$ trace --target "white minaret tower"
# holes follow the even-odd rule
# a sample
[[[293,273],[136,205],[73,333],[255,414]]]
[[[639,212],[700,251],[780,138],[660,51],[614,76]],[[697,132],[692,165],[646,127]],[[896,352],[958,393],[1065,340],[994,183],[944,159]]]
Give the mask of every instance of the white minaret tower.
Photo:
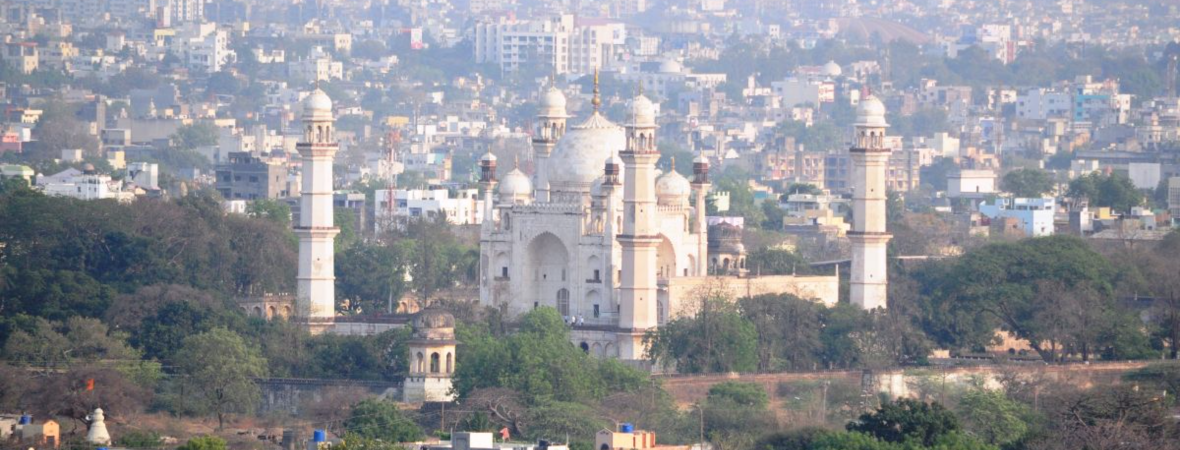
[[[884,146],[884,133],[888,125],[885,118],[885,106],[875,97],[869,96],[860,102],[855,125],[856,143],[850,150],[853,169],[851,180],[853,184],[853,224],[848,236],[852,244],[850,299],[852,304],[867,310],[887,307],[887,253],[886,246],[891,237],[886,227],[886,185],[887,167],[891,150]]]
[[[624,185],[623,198],[624,208],[623,227],[617,238],[622,249],[619,326],[621,330],[617,335],[619,358],[625,360],[641,360],[646,358],[647,349],[643,342],[644,333],[658,325],[657,306],[657,247],[660,241],[658,225],[655,215],[657,204],[655,189],[655,164],[659,158],[655,140],[656,123],[654,106],[650,100],[641,94],[632,100],[630,123],[626,124],[627,149],[619,153],[624,165]],[[596,95],[595,100],[596,109],[598,103]]]
[[[533,184],[536,189],[536,202],[549,202],[548,159],[566,129],[566,121],[568,117],[566,111],[566,98],[563,93],[551,84],[542,95],[536,127],[532,141],[535,163]]]
[[[295,230],[299,240],[298,296],[296,302],[296,316],[314,334],[322,333],[333,326],[335,310],[334,275],[334,238],[340,231],[334,226],[333,213],[333,159],[338,148],[334,138],[334,124],[331,99],[318,87],[302,104],[303,112],[304,140],[296,145],[302,159],[302,189],[300,201],[300,221]]]

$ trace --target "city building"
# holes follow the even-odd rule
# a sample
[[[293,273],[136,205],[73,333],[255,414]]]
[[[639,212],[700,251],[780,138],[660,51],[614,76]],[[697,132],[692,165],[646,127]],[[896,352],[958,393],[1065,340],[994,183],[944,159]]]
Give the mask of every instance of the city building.
[[[391,206],[389,198],[390,190],[376,190],[374,194],[375,201],[376,231],[380,233],[389,226],[395,226],[406,221],[418,218],[431,218],[441,215],[445,217],[448,223],[455,225],[477,225],[482,223],[483,202],[479,197],[478,189],[459,189],[453,197],[448,189],[421,189],[407,190],[401,189],[393,190],[393,201]]]
[[[1012,226],[1017,227],[1025,236],[1034,237],[1048,236],[1054,234],[1055,228],[1054,222],[1056,209],[1055,198],[1021,198],[999,197],[990,202],[986,202],[979,205],[979,212],[985,216],[994,220],[1005,219],[1011,219]]]
[[[224,199],[243,199],[247,200],[284,198],[290,195],[287,189],[287,170],[281,163],[258,157],[246,152],[234,152],[229,154],[228,162],[216,165],[215,172],[216,179],[215,187]]]
[[[474,58],[476,63],[495,63],[505,72],[512,72],[524,67],[543,68],[544,72],[584,74],[612,66],[625,47],[627,34],[623,23],[594,18],[581,18],[569,13],[544,19],[534,20],[520,20],[500,16],[494,21],[476,23],[472,32],[474,39]]]
[[[123,202],[134,200],[135,194],[131,192],[124,192],[122,181],[112,179],[110,175],[98,173],[92,164],[85,164],[82,170],[70,169],[51,175],[37,177],[37,185],[46,195],[68,197],[84,200],[113,199]]]
[[[948,187],[947,196],[953,198],[982,198],[996,193],[996,173],[990,169],[960,169],[952,171],[948,174]]]

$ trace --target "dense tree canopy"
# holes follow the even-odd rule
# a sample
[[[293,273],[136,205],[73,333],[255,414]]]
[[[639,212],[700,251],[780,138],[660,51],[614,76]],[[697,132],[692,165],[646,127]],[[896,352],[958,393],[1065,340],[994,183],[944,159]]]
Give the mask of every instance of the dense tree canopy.
[[[497,338],[484,331],[467,328],[461,329],[459,351],[463,356],[463,361],[457,365],[454,376],[455,390],[461,395],[466,395],[477,389],[499,387],[508,388],[521,393],[531,404],[543,404],[551,401],[574,402],[586,402],[602,398],[609,393],[634,390],[646,380],[643,375],[613,359],[595,359],[570,342],[567,326],[554,308],[540,306],[522,317],[519,330],[506,338]]]
[[[1144,194],[1135,188],[1128,177],[1115,171],[1109,175],[1094,173],[1084,175],[1070,182],[1068,193],[1071,197],[1089,199],[1091,207],[1109,207],[1118,212],[1129,212],[1132,207],[1141,205],[1144,199]]]
[[[1009,243],[993,243],[971,251],[951,265],[931,265],[917,275],[924,289],[923,326],[931,337],[942,346],[960,349],[982,348],[994,339],[994,330],[1001,328],[1024,340],[1047,361],[1057,361],[1069,354],[1078,354],[1084,359],[1104,351],[1142,357],[1147,345],[1145,337],[1133,327],[1123,326],[1133,318],[1114,301],[1113,282],[1116,271],[1109,261],[1076,237],[1054,236]]]
[[[1007,192],[1011,193],[1017,197],[1028,198],[1039,198],[1043,195],[1052,191],[1054,187],[1054,182],[1049,173],[1038,169],[1023,168],[1006,173],[1003,179],[1003,189]]]

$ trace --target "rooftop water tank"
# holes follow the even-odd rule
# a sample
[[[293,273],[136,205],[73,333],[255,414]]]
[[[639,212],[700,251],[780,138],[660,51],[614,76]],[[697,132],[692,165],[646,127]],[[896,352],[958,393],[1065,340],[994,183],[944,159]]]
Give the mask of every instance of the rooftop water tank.
[[[620,431],[625,433],[629,433],[634,431],[634,426],[630,423],[623,423],[620,428]]]
[[[313,433],[313,442],[319,443],[326,442],[326,432],[321,429],[316,429]]]
[[[31,416],[26,414],[27,415],[22,415],[19,420],[19,424],[22,425],[29,425],[32,423]]]

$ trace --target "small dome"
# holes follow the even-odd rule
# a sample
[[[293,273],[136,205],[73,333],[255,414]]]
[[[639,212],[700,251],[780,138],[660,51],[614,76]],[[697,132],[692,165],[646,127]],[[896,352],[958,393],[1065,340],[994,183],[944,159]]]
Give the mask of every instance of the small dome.
[[[451,313],[443,309],[431,307],[428,308],[418,313],[412,321],[415,337],[422,339],[453,339],[454,335],[455,319]]]
[[[842,73],[842,68],[838,64],[833,61],[830,61],[822,66],[822,73],[827,76],[834,77],[839,77]]]
[[[698,153],[698,154],[693,160],[694,164],[709,164],[709,161],[707,157],[700,153]]]
[[[501,180],[499,191],[503,199],[516,198],[521,196],[526,197],[532,194],[532,187],[531,182],[528,176],[518,169],[514,169]]]
[[[857,110],[856,126],[875,127],[888,127],[886,120],[886,110],[884,104],[874,96],[870,95],[860,101]]]
[[[329,96],[323,91],[317,88],[302,101],[302,112],[304,120],[331,119],[333,107],[333,103]]]
[[[656,113],[654,104],[645,96],[641,94],[633,99],[631,103],[631,121],[633,125],[644,126],[654,126]]]
[[[497,157],[489,151],[482,156],[480,160],[482,162],[491,162],[493,163],[497,161]]]
[[[566,117],[566,110],[567,100],[564,94],[557,87],[550,86],[542,95],[539,107],[539,112],[541,116],[550,117]]]
[[[659,177],[656,182],[656,192],[659,205],[673,205],[686,203],[691,191],[691,186],[688,180],[673,169],[667,173]]]
[[[90,163],[85,163],[82,167],[82,172],[85,174],[94,174],[96,173],[96,169],[94,165]]]
[[[681,73],[683,69],[681,64],[674,60],[669,59],[662,61],[658,69],[660,73],[670,74],[677,73]]]

